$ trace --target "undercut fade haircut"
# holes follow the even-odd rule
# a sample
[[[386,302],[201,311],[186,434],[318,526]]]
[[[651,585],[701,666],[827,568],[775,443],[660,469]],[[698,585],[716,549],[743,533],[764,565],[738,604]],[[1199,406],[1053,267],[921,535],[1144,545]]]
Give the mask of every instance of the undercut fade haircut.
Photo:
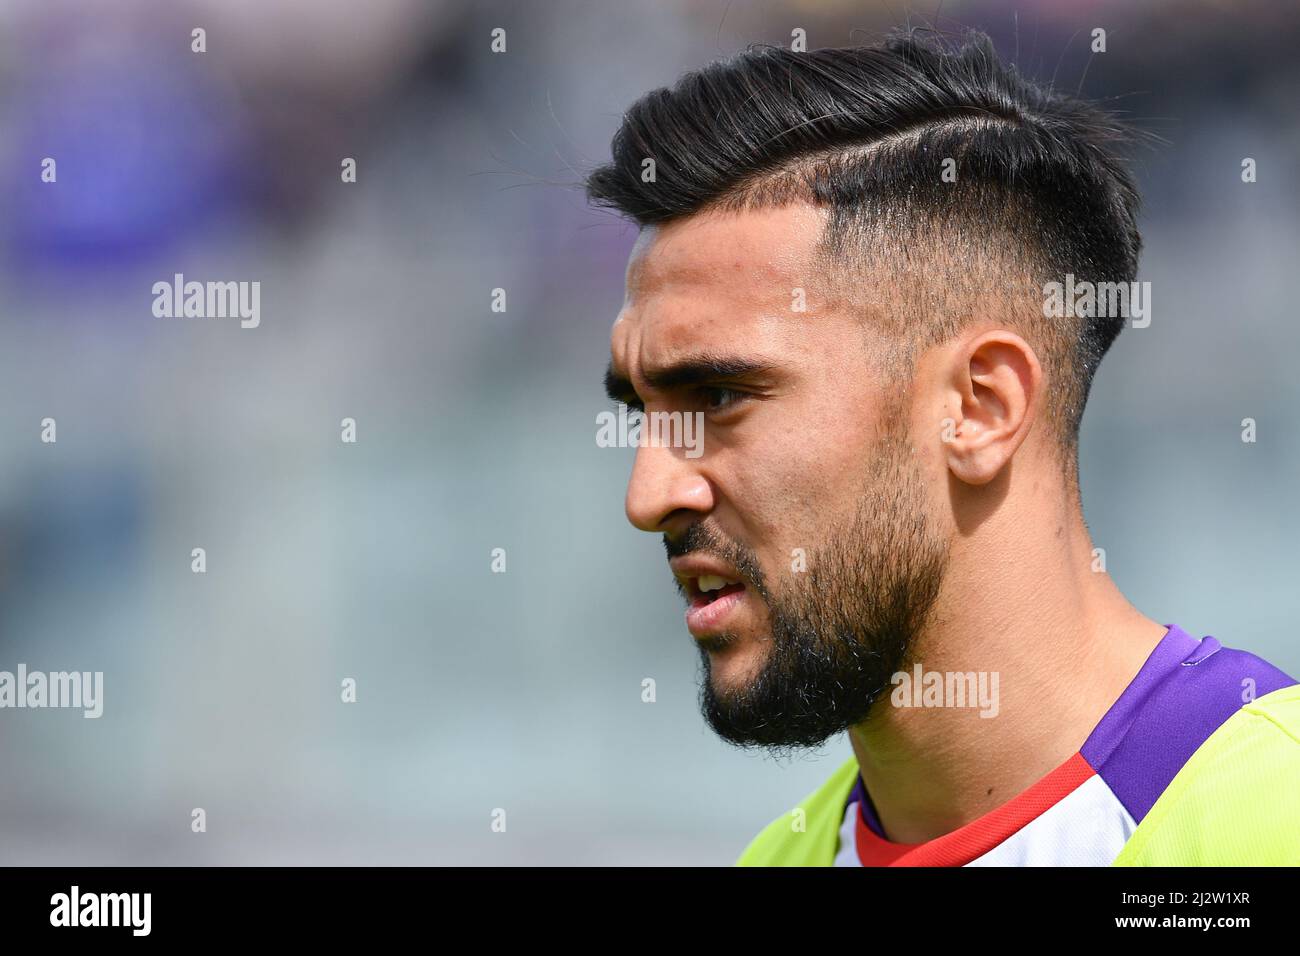
[[[988,36],[974,31],[955,41],[926,31],[894,34],[881,45],[800,52],[762,45],[683,76],[674,88],[649,92],[627,110],[612,142],[612,161],[589,172],[587,198],[644,226],[664,224],[701,213],[734,212],[805,202],[827,209],[826,226],[817,246],[822,287],[807,292],[857,308],[883,347],[880,371],[906,388],[917,356],[979,318],[1012,327],[1032,345],[1045,371],[1047,425],[1055,435],[1064,471],[1077,488],[1077,433],[1096,369],[1122,328],[1126,316],[1048,317],[1044,304],[1047,283],[1132,283],[1142,243],[1136,224],[1139,196],[1121,153],[1141,136],[1108,111],[1029,81],[1000,61]],[[644,176],[647,158],[653,160],[654,176]]]

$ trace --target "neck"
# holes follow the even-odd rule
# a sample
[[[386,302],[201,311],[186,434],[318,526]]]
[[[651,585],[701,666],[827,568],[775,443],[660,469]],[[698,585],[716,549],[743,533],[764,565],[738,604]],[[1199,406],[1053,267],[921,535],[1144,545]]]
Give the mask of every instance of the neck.
[[[1098,564],[1074,495],[1045,496],[1012,481],[1002,504],[967,526],[958,521],[945,580],[925,626],[913,641],[904,670],[911,681],[918,663],[924,673],[987,673],[987,688],[997,687],[996,710],[968,698],[965,706],[896,706],[889,692],[880,697],[869,718],[849,732],[864,782],[888,839],[901,843],[921,843],[952,831],[1006,802],[1073,755],[1127,686],[1167,629],[1136,611]]]

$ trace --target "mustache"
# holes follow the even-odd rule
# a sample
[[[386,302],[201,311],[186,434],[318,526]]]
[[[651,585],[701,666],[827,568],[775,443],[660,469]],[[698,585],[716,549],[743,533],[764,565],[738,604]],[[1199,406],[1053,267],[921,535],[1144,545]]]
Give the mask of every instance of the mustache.
[[[724,543],[724,539],[714,531],[702,524],[697,523],[688,527],[685,532],[676,539],[671,538],[667,533],[662,537],[667,557],[670,559],[699,551],[717,553],[721,550],[720,545]]]
[[[662,539],[668,559],[695,553],[709,554],[726,562],[763,597],[767,595],[763,575],[754,552],[746,546],[731,540],[710,526],[698,522],[688,527],[676,540],[665,534]]]

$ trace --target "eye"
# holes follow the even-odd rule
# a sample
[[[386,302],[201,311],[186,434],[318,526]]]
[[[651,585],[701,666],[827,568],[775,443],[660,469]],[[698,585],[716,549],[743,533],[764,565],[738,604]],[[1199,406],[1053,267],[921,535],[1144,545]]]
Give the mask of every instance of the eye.
[[[711,411],[720,411],[734,404],[745,397],[745,393],[733,389],[722,387],[705,387],[700,390],[701,397],[706,408]]]

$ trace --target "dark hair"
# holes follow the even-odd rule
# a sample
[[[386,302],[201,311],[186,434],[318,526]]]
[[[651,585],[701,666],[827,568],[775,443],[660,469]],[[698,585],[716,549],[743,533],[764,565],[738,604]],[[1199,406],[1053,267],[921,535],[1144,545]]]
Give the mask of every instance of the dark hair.
[[[762,45],[683,76],[674,88],[651,91],[628,109],[612,142],[612,161],[590,172],[585,188],[592,203],[617,210],[640,225],[662,224],[711,209],[738,211],[802,200],[831,208],[820,248],[830,265],[893,266],[888,294],[901,297],[909,308],[882,310],[882,321],[896,323],[909,360],[919,347],[954,335],[970,310],[970,297],[1000,283],[1002,292],[1019,281],[1041,301],[1046,281],[1132,282],[1142,242],[1135,223],[1139,198],[1116,148],[1135,137],[1111,114],[1077,99],[1035,85],[999,60],[987,35],[970,32],[960,45],[914,31],[893,36],[880,46],[798,52]],[[1011,311],[1030,328],[1052,389],[1047,410],[1072,473],[1080,421],[1094,372],[1124,324],[1124,316],[1048,320],[1022,296]],[[944,158],[954,159],[957,181],[947,181],[939,174]],[[655,177],[642,177],[645,159],[654,159]]]

